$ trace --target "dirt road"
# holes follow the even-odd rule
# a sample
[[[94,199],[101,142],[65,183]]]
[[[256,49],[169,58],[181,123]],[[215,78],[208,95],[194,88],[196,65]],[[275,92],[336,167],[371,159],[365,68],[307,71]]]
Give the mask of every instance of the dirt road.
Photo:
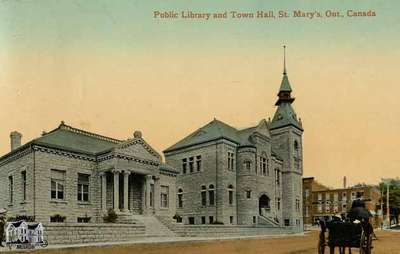
[[[118,246],[96,247],[88,247],[72,249],[61,249],[57,250],[53,249],[41,250],[34,253],[53,254],[53,253],[62,254],[70,254],[74,253],[83,254],[106,254],[110,253],[117,254],[130,254],[134,253],[143,254],[264,254],[268,253],[275,254],[313,254],[317,253],[317,231],[309,232],[304,236],[292,236],[284,238],[264,239],[232,240],[201,242],[190,243],[186,242],[174,243],[152,244],[142,244]],[[374,245],[373,254],[400,254],[400,232],[389,232],[377,231],[378,240],[373,242]],[[359,253],[354,249],[353,254]]]

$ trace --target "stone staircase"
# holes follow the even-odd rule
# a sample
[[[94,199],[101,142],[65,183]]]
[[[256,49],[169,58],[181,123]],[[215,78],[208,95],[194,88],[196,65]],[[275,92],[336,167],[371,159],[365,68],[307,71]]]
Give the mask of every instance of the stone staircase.
[[[168,227],[157,218],[159,217],[153,216],[135,215],[131,215],[132,217],[137,223],[145,225],[145,235],[149,237],[169,237],[176,236],[176,234]]]
[[[139,222],[137,221],[136,221],[132,214],[126,213],[122,213],[118,214],[118,216],[116,220],[116,223],[121,224],[136,224]]]
[[[259,215],[258,218],[258,224],[263,226],[272,227],[280,227],[280,224],[272,218],[270,217]]]

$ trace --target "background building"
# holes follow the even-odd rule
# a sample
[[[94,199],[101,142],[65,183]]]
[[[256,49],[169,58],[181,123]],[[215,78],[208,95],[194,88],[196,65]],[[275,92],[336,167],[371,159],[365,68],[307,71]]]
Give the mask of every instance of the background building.
[[[318,220],[326,216],[330,217],[336,215],[346,214],[351,207],[352,202],[357,199],[361,199],[365,201],[366,207],[370,212],[373,217],[372,223],[376,226],[379,226],[381,221],[380,200],[381,195],[378,187],[376,186],[360,184],[350,187],[346,187],[346,178],[344,178],[344,184],[343,188],[333,189],[327,187],[319,183],[312,177],[303,178],[303,204],[304,224],[313,224]]]

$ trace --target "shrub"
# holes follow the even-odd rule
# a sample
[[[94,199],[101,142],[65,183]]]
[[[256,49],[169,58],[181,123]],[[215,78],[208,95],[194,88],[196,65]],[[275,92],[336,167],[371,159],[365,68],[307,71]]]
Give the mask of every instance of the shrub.
[[[35,217],[33,216],[21,215],[17,215],[14,217],[10,217],[6,220],[9,222],[18,221],[22,220],[26,222],[33,222],[35,221]]]
[[[113,209],[109,209],[107,215],[103,217],[104,222],[107,223],[115,223],[118,217],[118,216]]]
[[[50,217],[50,222],[54,222],[59,223],[65,222],[66,217],[64,216],[59,215],[61,214],[57,214],[55,215]]]

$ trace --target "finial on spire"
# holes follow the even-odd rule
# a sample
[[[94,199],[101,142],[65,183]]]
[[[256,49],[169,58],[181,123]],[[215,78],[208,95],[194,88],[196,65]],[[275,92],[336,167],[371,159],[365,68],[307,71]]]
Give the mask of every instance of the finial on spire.
[[[284,53],[284,67],[283,74],[286,75],[287,74],[286,67],[286,45],[283,45]]]

